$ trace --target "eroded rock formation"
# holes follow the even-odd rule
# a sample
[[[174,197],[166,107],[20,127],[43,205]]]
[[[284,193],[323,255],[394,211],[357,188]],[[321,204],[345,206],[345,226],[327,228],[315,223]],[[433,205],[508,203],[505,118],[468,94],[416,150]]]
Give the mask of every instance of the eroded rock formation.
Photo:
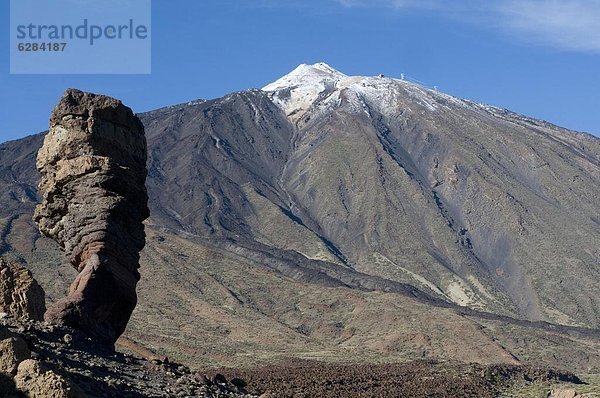
[[[137,301],[135,288],[139,277],[139,254],[145,243],[143,220],[149,216],[145,184],[147,151],[143,125],[130,109],[114,98],[68,89],[51,114],[50,129],[38,154],[37,167],[41,174],[39,189],[42,201],[36,208],[34,219],[42,233],[58,242],[70,262],[79,273],[69,290],[68,296],[49,307],[44,317],[48,320],[57,320],[85,331],[104,342],[112,344],[124,330]]]
[[[46,309],[45,304],[45,292],[33,277],[30,271],[18,265],[7,263],[0,257],[0,311],[18,319],[27,320],[42,320]]]

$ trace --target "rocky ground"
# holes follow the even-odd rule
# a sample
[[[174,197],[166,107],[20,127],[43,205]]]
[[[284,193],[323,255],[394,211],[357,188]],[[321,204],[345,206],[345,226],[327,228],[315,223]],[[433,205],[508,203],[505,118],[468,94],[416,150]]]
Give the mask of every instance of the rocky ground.
[[[360,398],[409,397],[477,397],[481,398],[502,396],[507,391],[515,392],[529,385],[542,386],[548,383],[569,383],[576,386],[584,384],[578,377],[568,372],[532,366],[497,365],[485,366],[452,362],[439,362],[422,360],[398,364],[328,364],[308,361],[302,362],[297,361],[244,371],[236,371],[218,370],[227,376],[237,376],[247,381],[249,391],[271,398],[346,397]],[[546,397],[547,393],[539,396]]]
[[[0,397],[56,397],[60,398],[103,397],[260,397],[264,398],[353,397],[363,398],[408,397],[547,397],[550,390],[547,386],[562,386],[565,382],[579,390],[592,393],[576,395],[575,389],[556,389],[554,397],[597,397],[592,388],[570,372],[526,365],[481,365],[423,360],[396,364],[329,364],[312,361],[285,361],[276,365],[251,369],[205,369],[198,371],[156,355],[149,359],[100,348],[74,329],[35,321],[23,321],[4,315],[0,322],[0,367],[4,376],[0,382]]]
[[[125,398],[152,397],[251,397],[255,395],[247,394],[242,380],[233,378],[229,381],[217,374],[211,378],[199,373],[191,371],[188,367],[172,362],[165,358],[149,360],[134,356],[103,349],[73,329],[34,321],[18,321],[6,315],[0,322],[0,371],[3,376],[0,382],[0,396],[9,398],[26,396],[31,397],[81,398],[86,397],[121,397]]]

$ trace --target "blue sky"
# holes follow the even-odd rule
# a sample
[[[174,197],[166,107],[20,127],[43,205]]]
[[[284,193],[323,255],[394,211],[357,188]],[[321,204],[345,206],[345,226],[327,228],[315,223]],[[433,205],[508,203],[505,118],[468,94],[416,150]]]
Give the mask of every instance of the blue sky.
[[[148,75],[9,75],[9,29],[0,29],[0,82],[0,142],[46,130],[50,111],[66,88],[72,87],[117,97],[138,112],[200,98],[209,99],[247,88],[261,87],[287,73],[299,64],[323,61],[347,74],[398,76],[403,73],[453,95],[503,107],[575,130],[600,134],[600,6],[596,0],[454,0],[152,0],[152,73]],[[8,0],[0,4],[0,17],[8,26],[9,14]]]

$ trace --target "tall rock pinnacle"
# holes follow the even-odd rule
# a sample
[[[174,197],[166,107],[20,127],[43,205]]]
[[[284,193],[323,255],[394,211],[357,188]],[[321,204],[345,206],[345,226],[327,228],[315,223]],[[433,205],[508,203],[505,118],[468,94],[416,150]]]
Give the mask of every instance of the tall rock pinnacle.
[[[53,321],[59,321],[81,329],[104,343],[113,344],[124,330],[137,301],[136,286],[139,277],[139,253],[145,245],[144,220],[149,216],[147,191],[145,187],[147,150],[143,125],[130,109],[116,99],[69,89],[51,113],[50,129],[37,156],[37,167],[42,176],[39,188],[42,201],[36,208],[34,219],[42,233],[56,241],[79,273],[70,287],[67,297],[49,306],[44,318]]]

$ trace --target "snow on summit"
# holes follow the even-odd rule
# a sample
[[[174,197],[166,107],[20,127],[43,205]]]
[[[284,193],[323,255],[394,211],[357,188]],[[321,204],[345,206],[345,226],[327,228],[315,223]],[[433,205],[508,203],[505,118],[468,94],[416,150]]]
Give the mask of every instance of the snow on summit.
[[[346,77],[346,75],[336,70],[325,63],[321,62],[312,65],[302,64],[297,67],[293,71],[274,82],[264,87],[262,91],[275,91],[284,88],[288,88],[303,85],[321,85],[327,82],[334,82]]]
[[[323,92],[335,90],[336,83],[347,76],[324,63],[317,63],[312,65],[302,64],[288,74],[274,82],[264,87],[263,91],[272,92],[271,97],[275,104],[284,110],[289,119],[295,122],[308,111]]]
[[[342,99],[350,103],[352,109],[357,112],[363,112],[369,115],[369,108],[374,107],[383,114],[397,111],[399,106],[398,98],[403,97],[409,97],[428,111],[437,111],[440,99],[464,105],[463,102],[451,96],[437,92],[403,80],[385,77],[381,75],[372,77],[360,76],[348,76],[324,63],[320,62],[312,65],[301,64],[290,73],[267,85],[262,90],[268,92],[274,103],[283,110],[292,122],[297,122],[309,110],[317,111],[331,108],[341,103]]]

